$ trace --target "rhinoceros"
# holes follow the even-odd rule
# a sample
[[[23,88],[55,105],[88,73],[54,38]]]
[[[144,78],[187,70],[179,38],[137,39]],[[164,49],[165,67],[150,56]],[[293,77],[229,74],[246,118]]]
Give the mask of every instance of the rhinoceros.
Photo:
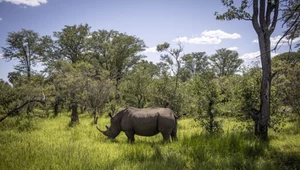
[[[147,136],[154,136],[160,132],[162,134],[164,142],[170,142],[170,136],[172,137],[172,141],[177,141],[177,123],[178,115],[174,113],[171,109],[167,108],[145,108],[143,109],[135,108],[127,108],[119,112],[113,116],[109,115],[111,117],[110,121],[111,123],[110,127],[106,126],[107,130],[103,131],[97,127],[98,130],[106,136],[113,139],[119,135],[121,131],[125,132],[129,142],[133,143],[135,140],[134,135]]]

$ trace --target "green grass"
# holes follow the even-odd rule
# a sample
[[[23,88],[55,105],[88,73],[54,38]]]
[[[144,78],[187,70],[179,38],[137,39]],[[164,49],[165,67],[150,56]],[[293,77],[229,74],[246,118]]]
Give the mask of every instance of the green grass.
[[[192,119],[183,119],[179,120],[178,135],[179,141],[168,144],[163,144],[161,135],[157,135],[153,137],[144,137],[136,136],[136,140],[135,144],[129,144],[124,133],[121,133],[116,140],[110,140],[98,132],[92,123],[92,118],[86,115],[80,115],[80,124],[71,128],[67,126],[70,118],[64,115],[55,118],[26,120],[26,119],[9,118],[0,123],[0,170],[37,169],[60,169],[64,170],[73,169],[128,169],[132,170],[137,169],[207,169],[300,169],[300,128],[291,122],[279,133],[270,132],[270,142],[261,142],[244,130],[236,127],[242,123],[230,119],[224,120],[225,133],[219,134],[209,135],[203,132],[199,124]],[[105,124],[109,124],[109,118],[100,118],[98,126],[103,129]]]

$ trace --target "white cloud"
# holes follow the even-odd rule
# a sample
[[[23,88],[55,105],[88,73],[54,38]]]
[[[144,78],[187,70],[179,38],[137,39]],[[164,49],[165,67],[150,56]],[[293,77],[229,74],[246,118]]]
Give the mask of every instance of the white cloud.
[[[260,51],[256,51],[258,52],[247,53],[241,56],[240,58],[244,59],[245,60],[260,59]],[[271,57],[273,57],[280,54],[281,53],[275,53],[271,52]]]
[[[242,37],[240,35],[236,33],[230,34],[225,32],[221,30],[210,30],[208,31],[206,30],[201,33],[205,36],[211,37],[215,37],[221,39],[237,39]]]
[[[227,48],[228,50],[237,51],[238,49],[238,47],[235,46]]]
[[[40,6],[39,5],[47,3],[47,0],[0,0],[0,2],[8,2],[18,5],[34,6],[32,7],[36,6]]]
[[[0,21],[2,21],[2,18],[0,18]]]
[[[270,39],[271,43],[271,47],[275,47],[278,41],[280,40],[281,36],[274,36],[276,37],[271,37]],[[288,40],[287,38],[283,38],[280,42],[279,45],[288,45]],[[300,41],[300,37],[297,38],[293,40],[294,43]],[[256,39],[251,42],[255,43],[258,43],[258,39]]]
[[[200,37],[191,38],[183,37],[179,37],[173,40],[175,42],[183,42],[193,44],[220,44],[222,40],[217,38],[211,37],[204,36]]]
[[[0,53],[0,59],[3,59],[3,55],[4,54]]]
[[[147,48],[146,47],[145,51],[142,52],[144,53],[153,53],[158,52],[156,50],[156,46],[153,47]]]
[[[201,33],[202,35],[198,37],[189,38],[185,36],[183,37],[178,37],[172,41],[175,42],[183,42],[193,44],[220,44],[222,41],[222,39],[237,39],[241,37],[240,35],[236,33],[230,34],[225,32],[221,30],[206,30]]]
[[[245,59],[254,59],[259,57],[260,56],[260,52],[258,50],[257,52],[247,53],[241,56],[240,58]]]

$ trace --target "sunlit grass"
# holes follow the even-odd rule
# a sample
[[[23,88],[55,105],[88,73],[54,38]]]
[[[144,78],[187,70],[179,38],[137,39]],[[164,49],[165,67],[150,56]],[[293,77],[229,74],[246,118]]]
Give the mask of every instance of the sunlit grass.
[[[136,140],[135,144],[128,144],[126,137],[123,132],[114,140],[110,140],[98,132],[92,123],[92,118],[87,115],[80,115],[80,124],[74,127],[68,127],[68,123],[71,119],[64,114],[56,118],[25,120],[20,121],[15,118],[10,118],[0,123],[0,161],[0,169],[11,169],[15,170],[20,169],[61,169],[65,170],[70,169],[128,169],[132,170],[137,169],[300,169],[300,131],[294,124],[290,123],[279,133],[270,132],[270,142],[261,142],[252,135],[241,129],[237,131],[230,130],[242,124],[232,119],[224,120],[224,133],[220,134],[209,135],[204,132],[198,123],[191,119],[179,119],[178,134],[179,141],[168,144],[162,144],[162,135],[158,135],[151,137],[144,137],[136,136]],[[109,120],[106,116],[99,119],[98,126],[103,129],[109,124]]]

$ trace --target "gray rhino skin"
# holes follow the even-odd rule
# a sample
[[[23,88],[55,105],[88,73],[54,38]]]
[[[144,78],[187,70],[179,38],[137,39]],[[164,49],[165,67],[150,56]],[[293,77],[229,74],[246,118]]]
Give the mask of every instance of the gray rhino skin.
[[[162,134],[164,142],[170,142],[170,135],[173,141],[177,139],[177,121],[178,117],[171,109],[167,108],[146,108],[142,109],[134,108],[128,108],[119,112],[113,116],[110,115],[111,119],[111,126],[109,127],[106,126],[107,130],[103,131],[97,127],[98,130],[106,136],[113,139],[119,135],[121,131],[124,131],[128,139],[131,143],[135,141],[134,136],[136,134],[142,136],[152,136],[158,134],[159,132]]]

